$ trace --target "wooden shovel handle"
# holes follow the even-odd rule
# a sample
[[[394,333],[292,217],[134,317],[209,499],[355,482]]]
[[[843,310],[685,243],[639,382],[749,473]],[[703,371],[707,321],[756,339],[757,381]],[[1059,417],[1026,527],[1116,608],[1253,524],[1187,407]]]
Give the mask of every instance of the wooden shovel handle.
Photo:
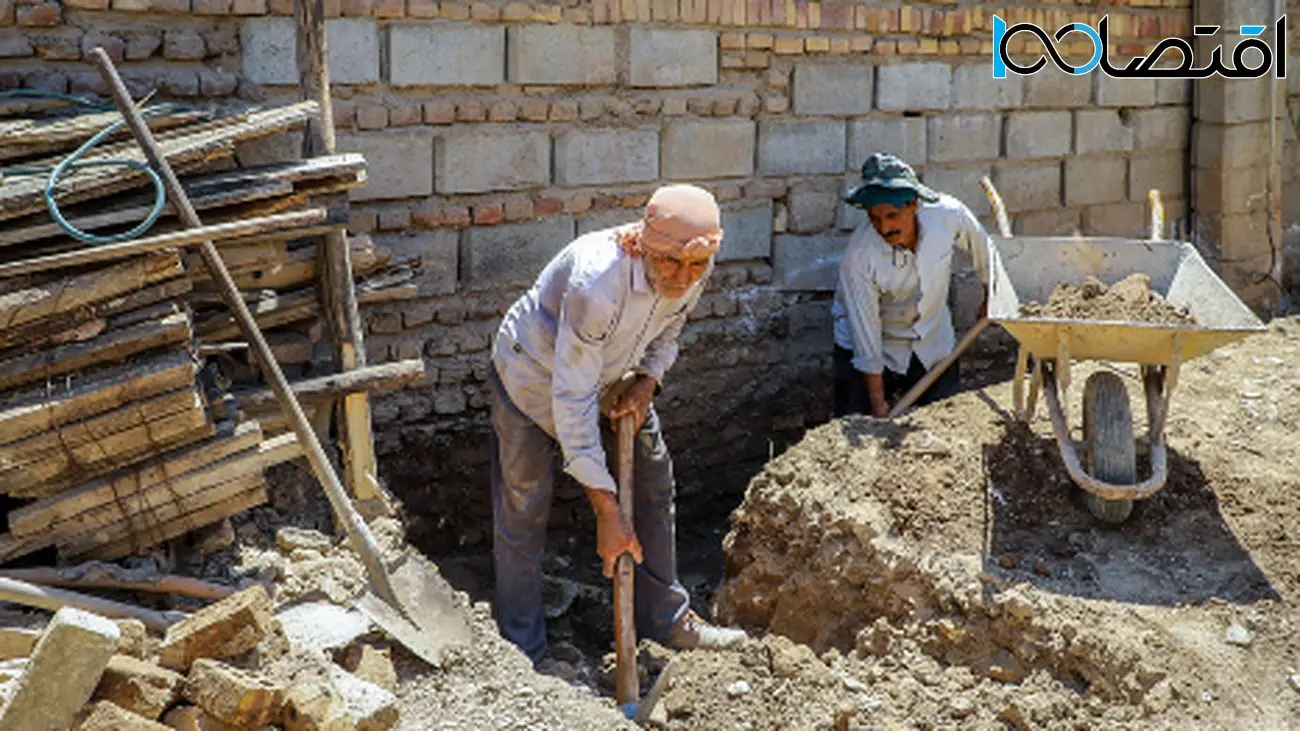
[[[634,703],[639,699],[639,681],[636,658],[636,632],[634,614],[634,558],[629,554],[625,553],[617,559],[614,580],[616,674],[616,699],[619,704]],[[629,522],[633,520],[633,458],[635,434],[635,415],[628,415],[618,418],[615,427],[618,449],[617,461],[619,506],[621,516]]]

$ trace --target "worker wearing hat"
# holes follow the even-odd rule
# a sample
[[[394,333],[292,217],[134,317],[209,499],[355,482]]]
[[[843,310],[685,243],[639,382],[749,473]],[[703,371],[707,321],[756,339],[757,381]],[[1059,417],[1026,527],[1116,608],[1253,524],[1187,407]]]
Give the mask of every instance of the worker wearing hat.
[[[629,551],[637,563],[634,588],[637,633],[678,649],[730,646],[746,637],[742,631],[711,626],[689,608],[689,595],[677,578],[674,489],[671,461],[652,402],[678,353],[678,338],[689,313],[698,302],[723,237],[718,206],[711,193],[692,185],[667,185],[653,193],[639,221],[586,234],[571,242],[546,266],[533,286],[507,311],[494,342],[489,380],[492,396],[492,497],[494,516],[495,612],[500,632],[539,664],[548,649],[542,609],[542,561],[554,483],[553,460],[558,450],[565,471],[583,485],[595,513],[598,551],[608,578],[619,555]],[[635,414],[634,524],[628,524],[619,513],[616,482],[610,470],[615,445],[611,422],[626,414]]]
[[[844,198],[847,203],[868,213],[869,220],[854,232],[843,254],[833,306],[835,416],[859,413],[885,418],[892,403],[954,350],[955,336],[948,301],[954,248],[968,253],[987,292],[990,239],[973,212],[961,201],[923,185],[912,168],[894,155],[876,152],[863,163],[861,183]],[[961,384],[956,362],[929,387],[915,403],[922,405],[956,394]],[[988,305],[981,305],[981,317]]]

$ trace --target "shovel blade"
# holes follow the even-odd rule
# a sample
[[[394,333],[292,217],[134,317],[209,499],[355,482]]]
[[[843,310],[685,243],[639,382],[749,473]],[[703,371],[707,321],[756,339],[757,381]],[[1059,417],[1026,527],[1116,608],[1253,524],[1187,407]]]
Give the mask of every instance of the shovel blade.
[[[441,575],[415,558],[409,557],[391,575],[391,581],[400,606],[395,608],[369,589],[355,603],[356,608],[365,614],[391,637],[419,657],[434,667],[442,667],[444,651],[449,647],[468,645],[472,637],[467,618],[454,604],[452,587]]]

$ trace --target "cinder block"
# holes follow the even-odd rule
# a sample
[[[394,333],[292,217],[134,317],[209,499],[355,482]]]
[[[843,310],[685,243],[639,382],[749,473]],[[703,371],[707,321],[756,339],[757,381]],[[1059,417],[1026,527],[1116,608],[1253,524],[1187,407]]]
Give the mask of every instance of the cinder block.
[[[928,118],[928,163],[958,162],[995,159],[1000,157],[1001,125],[1002,117],[997,114],[971,113],[960,113]]]
[[[764,199],[756,202],[750,201],[737,204],[730,204],[723,207],[721,218],[721,224],[724,231],[724,241],[715,259],[719,262],[756,259],[766,259],[771,255],[773,231],[773,202],[769,199]]]
[[[991,207],[979,179],[990,174],[989,164],[980,165],[952,167],[928,167],[921,177],[925,184],[938,191],[953,196],[967,205],[977,217],[991,213]]]
[[[1080,211],[1074,209],[1058,208],[1053,210],[1042,211],[1017,215],[1013,222],[1013,231],[1016,235],[1027,236],[1066,236],[1081,232]]]
[[[505,82],[505,26],[420,24],[416,25],[395,25],[389,28],[389,79],[394,86],[445,85],[462,86],[495,85]]]
[[[521,288],[530,286],[540,272],[554,256],[575,238],[575,227],[573,219],[567,215],[553,218],[523,223],[471,228],[465,232],[461,253],[463,283],[468,290],[485,290],[505,288]]]
[[[279,84],[292,85],[299,83],[296,55],[296,31],[293,17],[249,17],[240,25],[240,41],[242,52],[242,69],[244,76],[255,83],[271,85]],[[367,18],[334,18],[326,21],[327,60],[332,84],[365,84],[380,82],[380,57],[379,30],[375,20]]]
[[[716,84],[718,79],[718,53],[716,32],[701,30],[673,30],[642,27],[629,27],[627,79],[631,87],[672,87]]]
[[[1113,157],[1087,158],[1077,157],[1066,160],[1064,192],[1066,205],[1094,205],[1124,201],[1127,197],[1127,158]]]
[[[773,284],[779,290],[792,291],[832,292],[836,288],[840,260],[849,235],[837,232],[828,232],[816,235],[804,236],[785,234],[775,236],[773,240]]]
[[[765,175],[829,174],[845,171],[846,126],[843,121],[765,120],[760,123],[758,156],[759,172]]]
[[[834,189],[826,189],[820,185],[796,185],[789,194],[789,232],[794,233],[817,233],[829,228],[835,224],[836,212],[839,200]]]
[[[1201,81],[1196,92],[1196,113],[1198,121],[1227,124],[1260,121],[1268,121],[1270,114],[1272,76],[1261,79],[1223,79],[1213,78]],[[1278,116],[1286,113],[1286,104],[1279,102],[1277,109]],[[1278,96],[1285,97],[1284,89]]]
[[[434,142],[432,132],[425,127],[377,132],[338,134],[336,140],[338,152],[362,153],[367,163],[367,185],[349,191],[350,200],[356,202],[426,196],[433,192]]]
[[[905,63],[883,65],[878,68],[876,88],[876,107],[881,110],[895,111],[945,110],[949,108],[951,102],[952,66],[942,62],[909,62]]]
[[[1076,110],[1074,124],[1074,153],[1082,155],[1107,152],[1123,152],[1132,150],[1134,146],[1135,127],[1129,114],[1121,115],[1120,110],[1110,109]]]
[[[420,256],[421,262],[420,275],[413,280],[417,287],[417,293],[419,297],[452,295],[456,292],[458,277],[460,232],[448,229],[435,229],[423,231],[374,236],[376,246],[392,251],[396,257]]]
[[[853,188],[861,182],[861,177],[859,173],[852,173],[844,177],[840,189],[836,223],[838,228],[842,230],[853,230],[869,222],[869,218],[865,212],[860,209],[850,205],[843,200]],[[918,175],[923,174],[924,169],[918,169]]]
[[[1257,169],[1248,168],[1210,169],[1195,170],[1196,209],[1197,215],[1235,214],[1258,210],[1267,210],[1268,205],[1267,186],[1267,176]]]
[[[551,137],[546,131],[493,130],[450,133],[438,138],[436,148],[436,188],[438,192],[462,194],[525,189],[548,185],[550,181],[551,159]]]
[[[1159,190],[1163,199],[1179,198],[1184,195],[1188,171],[1186,157],[1180,152],[1156,154],[1130,158],[1129,165],[1129,199],[1133,201],[1145,202],[1151,189]]]
[[[1156,79],[1156,103],[1163,105],[1187,105],[1191,102],[1193,81],[1189,79]],[[1289,79],[1300,78],[1289,74]]]
[[[885,119],[859,120],[848,123],[848,170],[859,170],[863,162],[872,154],[879,152],[894,154],[915,167],[927,164],[926,120],[918,117],[896,117]]]
[[[724,120],[696,120],[671,123],[665,127],[662,139],[662,173],[665,178],[673,180],[700,180],[730,177],[748,177],[753,175],[757,130],[757,123],[748,119],[728,119]]]
[[[615,50],[615,31],[613,27],[586,27],[575,25],[531,24],[509,28],[508,76],[510,83],[558,85],[592,85],[613,84],[618,79]]]
[[[0,712],[0,728],[28,731],[62,731],[73,727],[77,714],[90,698],[120,638],[120,629],[108,619],[82,610],[66,607],[57,611],[33,649],[33,653],[8,702]]]
[[[1156,92],[1155,79],[1129,78],[1114,78],[1104,73],[1096,72],[1089,75],[1094,83],[1096,105],[1104,107],[1148,107],[1156,104]]]
[[[1092,104],[1092,75],[1076,75],[1061,73],[1050,62],[1043,70],[1036,74],[1024,78],[1024,106],[1035,108],[1072,108],[1086,106]]]
[[[1040,210],[1059,207],[1062,202],[1062,163],[1052,162],[1050,163],[1030,163],[1010,164],[997,168],[994,177],[994,183],[1008,211],[1014,213]]]
[[[1038,111],[1012,113],[1007,116],[1006,129],[1006,157],[1014,159],[1023,159],[1064,156],[1069,154],[1071,149],[1072,127],[1071,113],[1066,111]]]
[[[555,140],[555,173],[557,185],[575,186],[653,181],[659,177],[659,130],[655,128],[595,128],[582,127],[568,130]]]
[[[1225,125],[1196,121],[1194,130],[1196,150],[1195,160],[1198,168],[1254,168],[1267,164],[1269,149],[1268,124],[1266,120],[1262,122]]]
[[[273,631],[278,623],[271,614],[271,601],[263,586],[257,584],[201,609],[180,622],[169,627],[160,648],[160,665],[175,670],[186,671],[197,658],[234,658],[254,648],[267,633]]]
[[[952,108],[963,110],[978,110],[1019,109],[1024,105],[1025,87],[1024,81],[1026,77],[1010,73],[1006,79],[993,78],[988,64],[980,64],[964,64],[953,68],[952,93]]]
[[[825,64],[804,62],[794,68],[792,93],[794,113],[798,115],[815,116],[854,116],[867,114],[872,110],[874,78],[874,67],[838,62],[831,64]]]
[[[1142,150],[1187,150],[1190,125],[1190,109],[1186,107],[1158,107],[1149,109],[1142,109],[1134,112],[1136,148]]]
[[[576,221],[576,235],[581,236],[593,231],[602,230],[634,222],[641,217],[641,212],[636,209],[611,209],[586,216]]]
[[[1145,204],[1129,202],[1088,207],[1083,211],[1082,233],[1087,236],[1146,238],[1149,234]]]

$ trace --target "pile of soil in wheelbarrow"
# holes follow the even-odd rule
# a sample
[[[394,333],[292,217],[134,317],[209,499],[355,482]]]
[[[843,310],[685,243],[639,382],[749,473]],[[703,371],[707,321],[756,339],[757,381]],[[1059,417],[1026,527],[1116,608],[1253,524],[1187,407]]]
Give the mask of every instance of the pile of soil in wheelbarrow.
[[[1022,306],[1021,314],[1028,317],[1041,317],[1088,320],[1138,322],[1157,324],[1194,324],[1195,320],[1184,308],[1176,307],[1151,290],[1149,275],[1135,273],[1109,286],[1096,277],[1089,276],[1080,284],[1066,283],[1057,286],[1046,304],[1030,301]]]
[[[1185,364],[1169,416],[1170,472],[1166,488],[1137,504],[1131,519],[1115,527],[1093,519],[1062,464],[1041,397],[1036,419],[1026,427],[1012,421],[1009,383],[962,394],[892,422],[851,416],[816,428],[753,478],[724,543],[728,578],[715,595],[718,617],[750,627],[763,638],[739,653],[693,653],[663,698],[669,728],[1285,728],[1300,718],[1300,437],[1289,416],[1300,409],[1300,317],[1274,323],[1271,331]],[[1066,399],[1077,432],[1082,383],[1098,366],[1079,364]],[[1136,415],[1144,414],[1137,365],[1110,366],[1127,382]]]

